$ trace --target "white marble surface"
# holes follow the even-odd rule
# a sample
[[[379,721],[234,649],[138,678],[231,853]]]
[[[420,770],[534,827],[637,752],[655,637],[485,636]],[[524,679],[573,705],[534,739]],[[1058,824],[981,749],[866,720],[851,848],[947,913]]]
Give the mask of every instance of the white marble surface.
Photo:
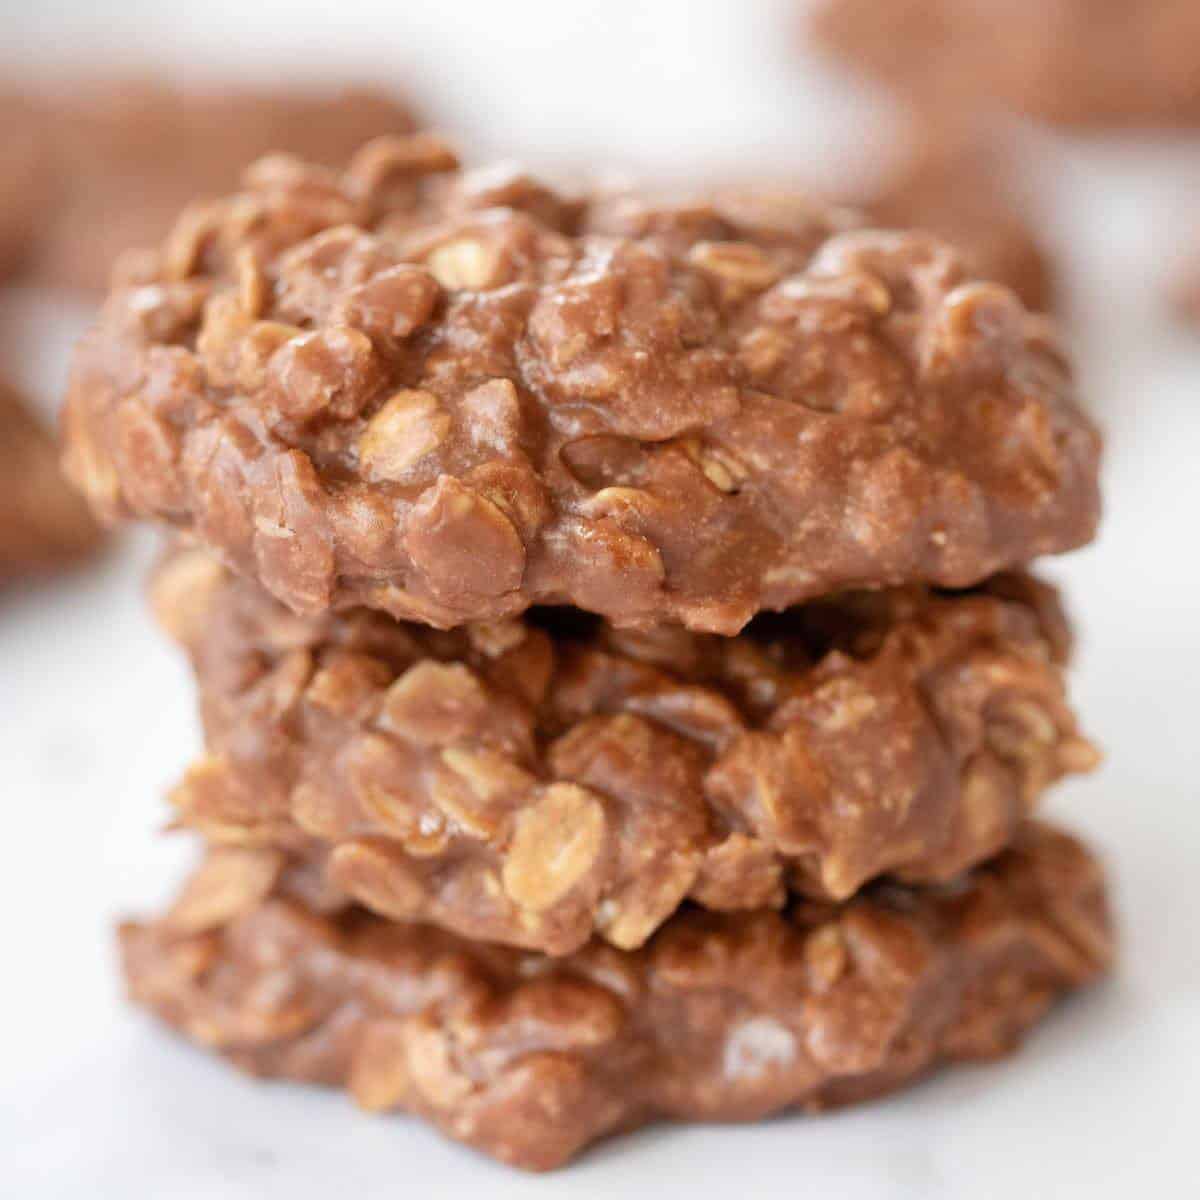
[[[1125,947],[1116,979],[1058,1011],[1017,1058],[995,1067],[954,1071],[879,1106],[815,1120],[787,1119],[742,1129],[657,1129],[599,1150],[563,1174],[534,1180],[494,1166],[407,1120],[366,1118],[336,1095],[279,1085],[257,1086],[170,1038],[120,1003],[110,932],[118,914],[150,908],[179,876],[190,854],[182,840],[156,836],[166,813],[160,797],[196,743],[190,687],[182,664],[148,625],[138,583],[152,544],[135,536],[97,572],[0,597],[0,790],[7,818],[0,897],[5,982],[0,1005],[0,1195],[28,1200],[422,1194],[649,1196],[657,1193],[858,1198],[1041,1196],[1101,1198],[1196,1195],[1197,1065],[1200,1061],[1200,946],[1196,865],[1200,860],[1200,635],[1196,628],[1200,507],[1200,344],[1164,322],[1156,288],[1187,226],[1200,146],[1070,145],[1043,139],[1034,148],[1049,221],[1060,233],[1071,282],[1073,331],[1087,391],[1109,432],[1108,521],[1100,543],[1047,569],[1066,586],[1082,632],[1074,692],[1088,728],[1110,751],[1104,772],[1058,792],[1049,807],[1102,847],[1113,869]],[[318,47],[381,78],[391,70],[446,89],[432,107],[483,147],[511,147],[547,160],[602,154],[684,170],[706,153],[745,167],[821,166],[837,138],[860,138],[867,107],[822,73],[799,74],[788,60],[784,4],[720,2],[404,5],[126,3],[121,6],[32,5],[4,15],[0,46],[7,56],[127,46],[128,31],[145,19],[143,45],[168,64],[209,63],[228,52],[244,70],[290,69]],[[80,314],[48,296],[0,301],[0,354],[51,403]],[[387,13],[387,26],[366,27],[366,12]]]

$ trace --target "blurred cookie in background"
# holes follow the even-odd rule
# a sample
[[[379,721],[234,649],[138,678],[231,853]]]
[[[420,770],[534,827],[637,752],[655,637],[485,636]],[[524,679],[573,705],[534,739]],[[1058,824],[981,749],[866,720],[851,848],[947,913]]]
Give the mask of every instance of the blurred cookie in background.
[[[1188,252],[1182,256],[1183,267],[1176,268],[1166,281],[1166,293],[1167,301],[1176,318],[1188,326],[1196,333],[1200,333],[1200,238],[1195,238]]]
[[[956,244],[965,257],[969,271],[978,277],[1000,282],[1011,288],[1031,311],[1048,311],[1055,306],[1054,268],[1045,247],[1033,231],[1037,223],[1029,211],[1032,203],[1021,184],[1019,165],[997,140],[929,132],[923,134],[905,158],[854,202],[884,228],[922,228]]]
[[[79,560],[97,548],[103,536],[82,498],[75,492],[59,472],[57,444],[12,386],[0,379],[0,585],[23,576],[36,574]]]
[[[104,289],[114,259],[124,250],[158,244],[182,206],[199,196],[220,194],[236,184],[243,166],[268,153],[287,152],[330,166],[342,165],[360,144],[380,134],[410,132],[418,122],[407,104],[383,91],[360,88],[272,90],[242,86],[178,87],[150,77],[106,77],[68,84],[64,80],[29,85],[27,94],[0,108],[0,164],[32,147],[42,180],[32,201],[23,193],[16,195],[25,205],[4,202],[15,181],[11,173],[0,185],[0,260],[7,240],[24,251],[7,258],[35,282],[91,291]]]
[[[27,97],[9,90],[0,92],[0,280],[6,279],[27,264],[34,235],[50,207],[52,192],[51,157],[40,114]]]
[[[1200,124],[1200,1],[1188,0],[817,0],[807,27],[817,45],[856,72],[878,81],[913,105],[935,112],[957,108],[1004,109],[1063,127],[1095,130],[1128,127],[1186,127]]]

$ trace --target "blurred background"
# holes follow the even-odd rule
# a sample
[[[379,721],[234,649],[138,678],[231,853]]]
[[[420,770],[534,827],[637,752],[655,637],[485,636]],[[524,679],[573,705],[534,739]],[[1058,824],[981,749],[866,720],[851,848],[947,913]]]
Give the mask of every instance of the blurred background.
[[[1109,755],[1101,775],[1056,790],[1049,808],[1103,850],[1114,871],[1125,944],[1119,978],[1050,1021],[1024,1054],[990,1071],[952,1073],[892,1102],[818,1121],[784,1120],[745,1130],[655,1130],[545,1182],[515,1178],[404,1120],[365,1120],[338,1096],[275,1087],[269,1097],[123,1008],[112,958],[112,921],[161,901],[193,854],[183,839],[162,837],[165,793],[198,743],[190,675],[145,613],[141,582],[156,541],[146,530],[124,531],[103,554],[67,573],[7,581],[0,593],[0,792],[11,816],[0,890],[8,982],[0,1012],[0,1191],[25,1197],[326,1195],[336,1187],[371,1194],[407,1174],[436,1196],[476,1184],[498,1197],[557,1187],[572,1195],[646,1194],[648,1179],[717,1196],[738,1185],[772,1196],[797,1184],[843,1196],[1126,1195],[1131,1187],[1193,1188],[1194,1072],[1200,1049],[1200,921],[1192,882],[1200,854],[1197,522],[1200,517],[1200,327],[1188,323],[1188,271],[1200,271],[1200,110],[1180,83],[1165,102],[1130,99],[1137,121],[1102,111],[1094,123],[1035,102],[1044,82],[989,75],[984,42],[928,41],[934,59],[982,63],[933,91],[870,68],[807,37],[805,0],[515,0],[410,4],[259,1],[59,3],[0,5],[0,206],[36,193],[32,226],[18,224],[0,305],[0,371],[50,423],[62,394],[71,348],[99,297],[95,246],[127,215],[174,209],[171,163],[187,157],[188,189],[228,190],[232,168],[215,148],[289,127],[287,112],[254,126],[231,92],[330,96],[347,87],[377,91],[375,121],[416,121],[448,132],[471,162],[515,157],[547,171],[620,171],[657,179],[782,179],[875,209],[883,219],[949,230],[1058,315],[1077,358],[1082,390],[1108,435],[1106,528],[1096,546],[1043,568],[1065,591],[1081,632],[1072,690],[1085,727]],[[1200,3],[1160,1],[1180,22],[1161,44],[1193,51],[1196,66],[1140,67],[1135,79],[1200,80]],[[162,121],[163,94],[207,96],[200,127]],[[308,117],[290,127],[300,142],[316,136]],[[993,12],[1057,10],[1029,0]],[[876,14],[923,7],[876,0]],[[62,235],[39,242],[48,212]]]

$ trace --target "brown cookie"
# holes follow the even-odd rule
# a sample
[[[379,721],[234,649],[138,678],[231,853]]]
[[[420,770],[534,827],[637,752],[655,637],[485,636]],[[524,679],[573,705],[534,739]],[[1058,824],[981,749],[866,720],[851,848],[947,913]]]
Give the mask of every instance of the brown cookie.
[[[97,547],[102,536],[83,498],[67,482],[59,471],[58,448],[53,438],[36,419],[15,389],[0,379],[0,584],[25,575],[39,573],[85,556]]]
[[[270,851],[223,850],[209,858],[165,919],[122,928],[121,942],[129,993],[168,1023],[251,1073],[344,1086],[365,1109],[413,1111],[452,1136],[513,1165],[537,1170],[558,1167],[595,1139],[658,1119],[740,1122],[795,1107],[813,1110],[864,1100],[897,1088],[942,1062],[992,1057],[1010,1050],[1060,993],[1093,981],[1112,961],[1112,933],[1099,865],[1077,841],[1035,824],[1001,857],[947,888],[876,887],[839,907],[799,904],[787,911],[722,916],[691,909],[673,917],[640,952],[621,952],[597,941],[565,960],[480,945],[432,930],[389,922],[359,910],[314,910],[305,879]]]
[[[883,872],[912,882],[948,879],[1005,846],[1051,781],[1096,762],[1067,705],[1061,667],[1065,628],[1053,591],[1025,577],[1004,578],[977,592],[946,597],[917,588],[849,596],[758,620],[736,639],[663,628],[648,634],[621,633],[583,615],[541,609],[522,620],[441,632],[365,611],[298,618],[247,581],[228,577],[202,550],[169,559],[157,576],[152,594],[161,619],[192,652],[200,687],[208,750],[172,795],[180,821],[218,842],[303,848],[332,884],[389,918],[436,923],[459,934],[562,954],[577,950],[595,932],[623,949],[640,946],[685,898],[718,911],[782,905],[789,891],[841,900]]]
[[[115,290],[76,358],[68,403],[69,468],[106,518],[146,515],[190,531],[300,614],[359,604],[442,627],[517,615],[532,604],[571,604],[632,628],[673,620],[696,630],[734,634],[755,614],[849,587],[921,582],[966,587],[1007,566],[1087,542],[1098,519],[1098,435],[1080,408],[1062,351],[1005,287],[968,281],[958,255],[929,235],[841,231],[842,212],[772,204],[769,222],[754,204],[656,207],[632,234],[606,203],[594,214],[517,175],[457,172],[451,152],[429,136],[372,143],[343,176],[273,160],[251,170],[245,193],[186,214],[156,262]]]
[[[1096,129],[1135,126],[1192,126],[1200,123],[1200,6],[1193,0],[941,0],[821,0],[812,27],[817,42],[854,69],[875,78],[932,115],[1001,107],[1058,125]]]
[[[123,251],[157,246],[187,203],[235,188],[244,165],[265,154],[286,151],[329,166],[342,166],[361,143],[377,135],[407,133],[417,126],[410,108],[382,92],[366,89],[255,89],[242,86],[181,87],[153,78],[106,76],[56,86],[31,84],[21,101],[26,111],[25,126],[13,121],[14,139],[26,128],[38,128],[43,174],[50,174],[52,187],[42,189],[35,220],[26,219],[25,231],[34,235],[25,247],[24,268],[39,282],[97,291],[107,288],[112,265]],[[16,184],[0,181],[0,215],[5,191]],[[9,127],[0,106],[0,130]],[[7,140],[0,132],[0,152]]]

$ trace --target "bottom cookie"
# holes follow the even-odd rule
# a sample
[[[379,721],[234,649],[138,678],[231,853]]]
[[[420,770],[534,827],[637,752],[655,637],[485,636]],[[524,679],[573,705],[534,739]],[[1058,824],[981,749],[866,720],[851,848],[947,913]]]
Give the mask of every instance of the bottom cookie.
[[[131,998],[252,1073],[345,1086],[365,1109],[405,1109],[430,1119],[447,1134],[511,1164],[531,1169],[553,1169],[598,1138],[657,1119],[704,1121],[752,1120],[793,1106],[816,1110],[884,1094],[942,1061],[984,1058],[1009,1050],[1058,995],[1098,977],[1112,961],[1112,938],[1101,869],[1079,842],[1048,827],[1031,823],[1013,848],[953,886],[918,889],[883,883],[840,905],[797,903],[790,911],[727,915],[681,910],[638,952],[623,952],[596,941],[565,959],[476,943],[423,927],[394,923],[319,895],[300,866],[264,871],[264,857],[237,850],[214,851],[169,915],[150,924],[127,923],[119,935]]]

